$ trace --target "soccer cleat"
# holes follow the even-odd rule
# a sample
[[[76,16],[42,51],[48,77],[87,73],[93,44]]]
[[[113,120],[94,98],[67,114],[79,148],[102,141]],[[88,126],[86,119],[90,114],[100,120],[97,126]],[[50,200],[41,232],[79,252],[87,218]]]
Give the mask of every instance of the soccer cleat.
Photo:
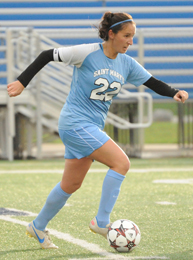
[[[43,249],[59,249],[57,248],[59,247],[54,244],[52,242],[50,238],[48,230],[43,231],[39,230],[36,229],[33,223],[33,221],[27,226],[26,233],[29,237],[34,237],[40,244]]]
[[[90,223],[89,226],[90,230],[94,233],[97,233],[101,235],[106,238],[107,238],[108,226],[110,226],[110,224],[109,224],[104,228],[100,228],[97,223],[96,217],[94,217]]]

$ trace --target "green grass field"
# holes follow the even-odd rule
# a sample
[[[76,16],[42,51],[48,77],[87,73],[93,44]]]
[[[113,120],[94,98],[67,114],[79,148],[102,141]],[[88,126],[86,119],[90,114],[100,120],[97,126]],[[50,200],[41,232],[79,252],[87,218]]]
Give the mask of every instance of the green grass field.
[[[140,227],[142,237],[140,244],[135,250],[130,253],[117,253],[114,249],[110,248],[106,240],[99,235],[94,234],[89,231],[88,226],[91,219],[96,215],[100,198],[102,183],[105,175],[106,167],[96,162],[92,165],[92,172],[88,173],[81,189],[71,196],[67,204],[49,224],[48,228],[53,229],[71,236],[65,235],[60,239],[51,234],[54,243],[59,246],[59,250],[42,250],[36,240],[25,235],[25,227],[24,223],[30,222],[34,217],[26,216],[14,216],[0,215],[0,259],[5,260],[30,260],[67,259],[71,260],[80,259],[114,259],[139,259],[156,259],[189,260],[193,259],[193,224],[192,219],[193,205],[192,200],[193,168],[193,158],[180,158],[174,159],[170,159],[153,159],[149,160],[135,159],[131,159],[131,169],[123,183],[118,200],[111,216],[111,222],[122,218],[132,220]],[[61,178],[64,164],[64,160],[56,159],[58,160],[28,161],[16,161],[12,162],[0,161],[0,192],[1,208],[11,208],[38,213],[42,207],[50,191]],[[164,179],[177,181],[181,180],[187,183],[154,183],[154,181]],[[158,204],[166,201],[168,204]]]

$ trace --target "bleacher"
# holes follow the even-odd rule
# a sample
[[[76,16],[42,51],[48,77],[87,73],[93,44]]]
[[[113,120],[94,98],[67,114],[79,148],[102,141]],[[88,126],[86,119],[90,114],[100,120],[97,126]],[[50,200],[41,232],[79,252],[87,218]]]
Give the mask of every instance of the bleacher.
[[[109,10],[114,12],[123,11],[131,13],[139,28],[156,27],[168,27],[184,26],[193,27],[193,1],[139,1],[82,1],[29,1],[21,0],[19,1],[14,1],[0,2],[0,18],[1,26],[32,26],[35,28],[58,28],[89,27],[93,21],[99,21],[105,11]]]

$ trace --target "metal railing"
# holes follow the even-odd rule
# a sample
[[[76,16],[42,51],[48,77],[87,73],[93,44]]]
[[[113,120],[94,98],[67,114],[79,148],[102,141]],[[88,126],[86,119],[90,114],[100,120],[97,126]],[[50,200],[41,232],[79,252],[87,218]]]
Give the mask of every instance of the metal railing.
[[[178,143],[180,148],[185,149],[193,149],[193,103],[188,102],[185,104],[178,104],[178,122],[179,120],[178,129]]]

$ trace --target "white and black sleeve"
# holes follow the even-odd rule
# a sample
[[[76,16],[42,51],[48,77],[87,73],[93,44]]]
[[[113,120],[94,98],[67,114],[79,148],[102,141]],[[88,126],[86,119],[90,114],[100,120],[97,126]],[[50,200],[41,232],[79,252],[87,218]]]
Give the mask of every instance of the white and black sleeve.
[[[40,55],[26,68],[17,78],[22,84],[25,88],[27,86],[32,79],[45,65],[54,60],[61,61],[58,51],[54,51],[58,49],[48,49],[50,50],[46,50],[40,53]],[[56,57],[57,54],[57,59]]]
[[[143,85],[144,85],[151,89],[155,92],[159,94],[159,95],[171,97],[172,97],[176,96],[174,95],[180,90],[173,88],[164,82],[157,79],[152,76],[151,78],[146,81]]]

